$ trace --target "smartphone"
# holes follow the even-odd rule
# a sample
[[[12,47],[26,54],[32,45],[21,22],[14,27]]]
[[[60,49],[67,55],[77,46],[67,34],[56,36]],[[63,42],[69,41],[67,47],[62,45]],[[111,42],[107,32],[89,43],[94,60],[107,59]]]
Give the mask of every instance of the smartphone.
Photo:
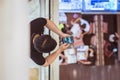
[[[72,36],[68,37],[62,38],[62,42],[65,43],[69,43],[70,44],[74,42],[73,37],[74,36]]]

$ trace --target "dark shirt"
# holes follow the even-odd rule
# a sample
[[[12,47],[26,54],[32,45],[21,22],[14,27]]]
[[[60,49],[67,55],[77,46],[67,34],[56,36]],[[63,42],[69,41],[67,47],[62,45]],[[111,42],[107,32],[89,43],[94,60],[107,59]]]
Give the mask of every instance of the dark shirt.
[[[43,65],[45,62],[45,58],[43,57],[43,53],[38,53],[40,52],[36,51],[33,45],[33,39],[35,35],[36,34],[37,34],[41,35],[44,31],[44,27],[47,23],[46,19],[42,18],[39,18],[40,22],[39,20],[39,23],[34,22],[30,24],[31,25],[30,28],[30,35],[31,33],[30,38],[31,38],[30,41],[31,41],[30,44],[31,48],[30,46],[30,56],[33,61],[37,64],[39,65]],[[32,24],[34,23],[36,25],[33,26]]]

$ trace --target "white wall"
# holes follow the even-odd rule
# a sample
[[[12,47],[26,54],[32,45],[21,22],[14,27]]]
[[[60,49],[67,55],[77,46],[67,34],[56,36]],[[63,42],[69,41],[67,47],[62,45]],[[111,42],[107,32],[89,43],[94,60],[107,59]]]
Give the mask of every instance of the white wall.
[[[28,80],[28,62],[29,44],[29,29],[27,15],[27,0],[0,0],[0,80]]]

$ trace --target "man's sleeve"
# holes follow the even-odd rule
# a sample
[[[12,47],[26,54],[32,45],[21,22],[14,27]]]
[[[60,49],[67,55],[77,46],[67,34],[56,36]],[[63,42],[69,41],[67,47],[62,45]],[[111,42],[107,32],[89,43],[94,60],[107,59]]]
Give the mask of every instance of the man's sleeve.
[[[45,63],[45,59],[42,55],[42,53],[37,53],[33,52],[35,53],[31,53],[31,58],[35,63],[39,65],[43,65]]]

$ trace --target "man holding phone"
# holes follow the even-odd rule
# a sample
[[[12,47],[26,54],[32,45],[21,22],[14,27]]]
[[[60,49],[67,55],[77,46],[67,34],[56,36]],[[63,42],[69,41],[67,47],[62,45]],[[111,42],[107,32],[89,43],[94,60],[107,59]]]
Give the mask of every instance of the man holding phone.
[[[33,61],[37,64],[45,67],[46,66],[50,65],[57,57],[58,55],[66,49],[70,47],[70,44],[65,43],[60,46],[57,50],[48,56],[47,57],[43,57],[43,53],[48,53],[55,49],[55,48],[57,44],[55,40],[49,35],[45,35],[43,34],[44,30],[44,26],[45,26],[49,29],[56,33],[61,37],[64,38],[64,37],[68,37],[71,36],[60,31],[57,27],[51,20],[44,18],[37,18],[33,20],[30,22],[30,34],[31,37],[30,41],[31,39],[30,46],[31,46],[30,49],[30,56]]]

